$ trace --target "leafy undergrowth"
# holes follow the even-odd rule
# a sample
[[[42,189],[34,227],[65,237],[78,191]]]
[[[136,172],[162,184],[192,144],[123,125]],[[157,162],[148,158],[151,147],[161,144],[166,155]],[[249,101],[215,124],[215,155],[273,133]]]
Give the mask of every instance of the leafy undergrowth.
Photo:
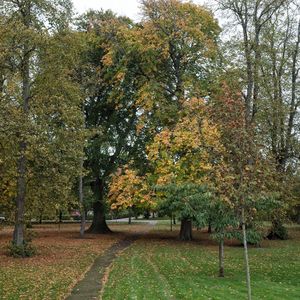
[[[178,232],[161,231],[167,225],[160,225],[160,231],[155,231],[143,239],[139,240],[116,259],[104,290],[103,299],[201,299],[221,299],[225,300],[246,299],[246,288],[244,270],[243,249],[237,245],[233,243],[225,247],[225,278],[218,278],[218,249],[216,244],[210,240],[207,234],[202,232],[195,232],[196,241],[188,243],[179,242],[175,238]],[[250,257],[252,278],[253,299],[288,300],[299,299],[300,291],[300,227],[290,229],[291,239],[286,241],[264,241],[261,248],[251,248],[249,252]]]
[[[84,240],[78,238],[79,225],[73,224],[63,224],[59,230],[58,225],[35,225],[32,230],[36,233],[37,237],[33,239],[33,243],[36,247],[38,251],[37,255],[33,257],[24,259],[18,259],[7,256],[7,245],[11,238],[12,228],[7,228],[0,231],[0,299],[11,300],[23,299],[42,300],[63,299],[68,292],[83,275],[93,262],[95,258],[116,241],[123,237],[122,233],[110,235],[87,235]],[[111,225],[114,231],[126,230],[127,226]]]

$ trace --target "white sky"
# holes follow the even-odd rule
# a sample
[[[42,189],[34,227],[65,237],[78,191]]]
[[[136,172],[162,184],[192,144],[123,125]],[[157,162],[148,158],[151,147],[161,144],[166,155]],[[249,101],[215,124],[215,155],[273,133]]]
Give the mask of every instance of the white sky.
[[[125,15],[133,19],[138,20],[139,18],[139,0],[73,0],[75,10],[79,13],[83,13],[87,10],[92,9],[96,10],[100,10],[101,8],[105,10],[110,9],[114,12],[120,15]],[[209,1],[201,0],[194,0],[193,2],[200,4],[204,4],[205,2],[209,3]]]

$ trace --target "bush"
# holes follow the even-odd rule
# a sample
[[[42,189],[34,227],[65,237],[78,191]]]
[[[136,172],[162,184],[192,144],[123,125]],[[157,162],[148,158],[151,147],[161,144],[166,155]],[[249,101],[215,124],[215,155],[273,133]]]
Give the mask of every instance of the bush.
[[[37,235],[33,232],[26,232],[25,235],[25,237],[22,245],[17,246],[13,240],[8,246],[9,254],[9,255],[14,257],[17,258],[33,257],[36,253],[36,249],[32,244],[32,238]]]
[[[24,240],[23,244],[19,246],[18,246],[13,242],[10,243],[8,247],[9,251],[9,255],[14,257],[17,258],[21,258],[34,256],[36,253],[36,248],[29,242]]]
[[[288,238],[288,234],[287,229],[283,226],[282,222],[278,221],[273,221],[271,229],[267,237],[268,239],[273,240],[278,239],[283,240],[287,240]]]

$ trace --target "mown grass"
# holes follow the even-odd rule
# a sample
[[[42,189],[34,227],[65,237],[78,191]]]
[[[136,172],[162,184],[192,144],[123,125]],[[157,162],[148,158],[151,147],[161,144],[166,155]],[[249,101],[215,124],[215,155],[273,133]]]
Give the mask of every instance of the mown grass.
[[[225,248],[225,278],[218,278],[218,249],[214,242],[210,241],[207,234],[198,232],[195,242],[185,243],[176,240],[176,232],[171,233],[156,230],[150,237],[138,241],[122,254],[114,263],[103,293],[103,299],[200,299],[220,299],[225,300],[246,299],[246,288],[244,270],[243,249],[233,244]],[[261,248],[251,248],[249,252],[251,265],[253,299],[287,300],[300,299],[300,227],[289,229],[292,239],[285,241],[264,241]],[[160,230],[166,228],[166,224],[157,226]]]

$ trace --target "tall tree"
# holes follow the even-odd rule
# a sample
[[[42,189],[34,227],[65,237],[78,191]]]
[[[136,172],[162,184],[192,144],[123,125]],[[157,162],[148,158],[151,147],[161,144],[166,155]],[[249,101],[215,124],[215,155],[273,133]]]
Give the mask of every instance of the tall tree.
[[[247,121],[246,125],[247,129],[259,143],[264,144],[264,151],[276,160],[278,177],[281,177],[282,196],[287,202],[291,197],[291,193],[286,193],[289,188],[289,177],[297,171],[299,152],[299,142],[297,137],[298,125],[297,111],[299,104],[297,95],[299,76],[299,16],[292,13],[300,8],[296,1],[218,1],[223,9],[229,11],[240,27],[244,37],[240,40],[237,36],[238,48],[229,48],[239,55],[235,57],[241,57],[241,60],[232,59],[231,68],[239,69],[237,79],[241,84],[241,90],[243,95]],[[281,210],[274,219],[273,231],[276,230],[276,224],[281,225],[285,210]],[[239,61],[239,68],[235,65]]]
[[[34,182],[35,187],[40,185],[39,193],[51,176],[55,176],[62,185],[68,183],[62,191],[69,187],[70,179],[67,174],[74,158],[76,161],[76,144],[78,140],[75,135],[77,128],[78,89],[72,81],[73,54],[77,51],[67,52],[65,46],[73,44],[68,39],[68,24],[71,14],[71,3],[67,1],[43,1],[35,0],[14,1],[6,0],[1,11],[1,31],[5,28],[5,34],[1,44],[4,49],[4,60],[1,56],[0,72],[4,79],[1,87],[2,104],[8,108],[11,113],[15,112],[15,118],[9,122],[15,136],[14,146],[17,159],[14,163],[16,170],[14,174],[16,178],[15,199],[15,225],[13,240],[17,246],[22,247],[24,243],[24,235],[25,209],[29,199],[36,193],[34,188],[29,187]],[[68,142],[63,146],[62,142],[65,138]],[[14,157],[10,156],[10,160],[14,161]],[[17,32],[14,28],[18,28]],[[65,182],[61,179],[65,178]]]
[[[205,103],[202,99],[193,98],[185,101],[177,125],[171,130],[166,128],[156,135],[153,142],[148,148],[148,153],[149,159],[153,165],[156,182],[157,186],[169,186],[171,191],[165,190],[169,196],[165,197],[168,205],[174,207],[176,212],[180,215],[181,221],[181,226],[180,239],[189,241],[192,237],[192,221],[197,219],[197,215],[201,214],[199,202],[204,197],[203,186],[210,186],[213,182],[212,178],[219,178],[218,171],[222,164],[222,157],[223,145],[219,143],[220,135],[217,126],[211,123]],[[193,186],[197,185],[198,189]],[[192,183],[192,188],[189,187]]]
[[[177,0],[161,0],[157,1],[149,0],[142,1],[143,20],[135,35],[139,37],[131,40],[138,41],[142,59],[141,72],[146,76],[147,80],[140,93],[140,102],[144,109],[145,115],[150,110],[155,117],[156,123],[153,125],[160,126],[172,126],[176,121],[178,117],[177,113],[181,108],[181,100],[185,98],[200,97],[207,96],[210,79],[210,74],[217,52],[217,40],[220,29],[211,12],[204,7],[188,2],[184,2]]]
[[[80,26],[81,30],[85,31],[89,37],[89,48],[82,63],[87,67],[82,69],[86,94],[85,108],[86,122],[86,128],[93,133],[87,145],[85,167],[91,172],[87,179],[90,183],[94,194],[94,202],[93,207],[94,215],[92,224],[88,231],[94,233],[105,233],[110,232],[105,220],[106,204],[106,199],[110,177],[120,165],[124,165],[134,158],[136,162],[143,160],[143,135],[137,135],[136,129],[138,117],[137,92],[143,81],[138,70],[139,66],[134,49],[128,48],[125,33],[135,27],[132,21],[126,18],[116,16],[110,11],[104,12],[91,12],[82,18]]]

